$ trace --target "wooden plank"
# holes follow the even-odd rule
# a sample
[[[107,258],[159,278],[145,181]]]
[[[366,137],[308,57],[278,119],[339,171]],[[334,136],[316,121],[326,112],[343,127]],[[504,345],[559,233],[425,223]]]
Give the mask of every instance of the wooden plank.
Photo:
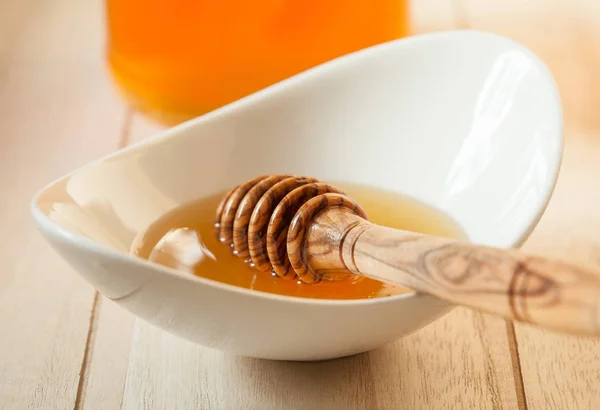
[[[538,226],[524,246],[525,250],[544,255],[564,258],[571,261],[599,265],[600,261],[600,241],[596,233],[600,230],[600,194],[597,188],[597,177],[600,173],[600,140],[598,136],[600,125],[597,113],[597,103],[600,99],[600,82],[595,74],[600,68],[600,28],[600,8],[595,1],[582,0],[574,2],[563,0],[528,2],[530,10],[523,11],[523,2],[516,0],[477,1],[472,0],[467,3],[468,25],[474,28],[484,28],[513,38],[525,44],[543,59],[553,72],[562,96],[564,106],[566,137],[565,151],[560,176],[552,200]],[[526,400],[530,409],[595,409],[600,401],[600,375],[598,371],[597,354],[600,343],[592,340],[559,335],[522,325],[516,325],[515,329]]]
[[[515,408],[517,402],[505,322],[462,309],[457,310],[425,329],[378,351],[356,357],[321,363],[285,363],[239,358],[194,345],[153,327],[103,300],[90,364],[89,384],[85,396],[85,407],[95,408],[101,403],[109,407],[140,408],[164,408],[175,403],[181,408],[274,409],[287,408],[390,408],[417,408],[442,406],[447,403],[466,408]],[[455,27],[454,14],[443,11],[453,9],[450,1],[430,0],[413,6],[415,32]],[[132,120],[130,143],[158,131],[159,127],[137,115]],[[118,334],[119,346],[115,346],[114,336]],[[434,14],[428,14],[434,7],[439,7]]]
[[[597,135],[571,133],[566,147],[561,175],[554,197],[541,223],[524,247],[530,251],[586,264],[600,265],[600,242],[598,235],[600,228],[600,193],[597,188],[600,171],[600,140]],[[531,409],[559,408],[564,409],[593,409],[600,403],[600,375],[597,358],[600,345],[598,341],[560,335],[524,326],[517,326],[516,331],[526,396]]]
[[[506,323],[502,320],[458,307],[450,314],[411,336],[400,340],[389,347],[370,353],[378,401],[382,408],[446,408],[499,409],[514,409],[518,407],[517,396],[506,329]]]
[[[125,362],[128,366],[122,407],[129,409],[167,408],[175,402],[179,408],[278,409],[399,408],[440,408],[450,404],[458,408],[509,409],[515,408],[516,400],[505,346],[501,343],[489,344],[488,340],[501,340],[505,338],[504,328],[488,318],[460,309],[443,320],[414,335],[381,350],[356,357],[319,363],[285,363],[236,357],[189,343],[138,320],[134,323],[130,355]],[[86,403],[92,408],[89,394]],[[115,362],[116,356],[111,355],[111,361]]]
[[[101,43],[97,42],[101,24],[101,1],[81,2],[73,0],[58,0],[51,3],[26,0],[17,2],[2,2],[0,14],[0,184],[4,193],[0,206],[0,223],[3,228],[3,241],[0,247],[0,351],[4,352],[0,357],[0,407],[10,409],[33,408],[72,408],[75,404],[95,293],[43,240],[34,227],[29,212],[29,202],[37,189],[68,171],[112,150],[117,146],[124,109],[109,86],[101,62]]]

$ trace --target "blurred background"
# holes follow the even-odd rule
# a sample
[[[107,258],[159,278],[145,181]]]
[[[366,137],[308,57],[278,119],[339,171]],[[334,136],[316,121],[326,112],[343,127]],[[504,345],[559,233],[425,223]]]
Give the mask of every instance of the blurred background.
[[[78,81],[83,81],[89,90],[96,87],[114,90],[129,107],[164,125],[172,125],[214,109],[296,73],[331,59],[375,44],[423,32],[452,29],[483,29],[506,35],[529,46],[548,63],[560,82],[561,72],[572,65],[572,56],[579,53],[590,61],[596,59],[597,37],[594,27],[600,6],[596,0],[379,0],[375,1],[353,0],[306,1],[262,0],[260,5],[245,1],[191,0],[90,0],[83,2],[65,0],[47,1],[21,0],[14,2],[2,0],[0,4],[0,55],[5,83],[13,70],[40,82],[43,75],[52,76],[54,86],[68,77],[69,89],[75,89]],[[594,81],[581,72],[575,82]],[[571,58],[557,58],[560,53]]]
[[[408,0],[380,0],[376,1],[352,0],[307,0],[303,1],[267,0],[260,2],[237,1],[233,2],[186,0],[169,1],[161,0],[108,0],[106,10],[107,59],[111,72],[123,95],[137,109],[168,123],[173,123],[197,116],[321,63],[351,52],[409,35],[409,19]]]
[[[47,246],[32,225],[28,206],[33,193],[46,183],[94,159],[142,139],[166,127],[204,113],[317,64],[370,45],[418,33],[455,29],[481,29],[504,35],[524,44],[546,62],[558,83],[564,106],[566,143],[561,173],[554,196],[543,218],[524,247],[528,251],[584,263],[600,264],[600,226],[598,176],[600,172],[600,0],[119,0],[0,0],[0,224],[3,234],[0,240],[0,353],[0,380],[0,408],[79,408],[84,401],[94,408],[118,408],[128,403],[161,403],[166,397],[188,399],[199,392],[178,393],[183,381],[203,379],[226,392],[232,379],[241,390],[262,365],[265,374],[275,374],[267,383],[282,386],[306,384],[318,373],[290,373],[282,367],[256,362],[239,362],[210,355],[142,324],[98,294]],[[600,401],[600,374],[597,363],[598,342],[575,340],[497,321],[461,309],[370,360],[393,363],[398,372],[384,375],[395,388],[384,392],[405,403],[445,403],[449,393],[471,404],[465,408],[527,408],[595,409]],[[368,372],[362,360],[327,364],[315,369],[346,369],[353,377],[343,383],[349,402],[360,403]],[[259,404],[271,393],[246,385],[247,403]],[[209,371],[216,362],[234,379]],[[449,352],[444,356],[434,355],[430,349]],[[175,355],[167,359],[163,353],[171,348]],[[465,338],[467,327],[476,333]]]
[[[157,0],[108,0],[106,10],[106,54],[111,73],[123,95],[137,109],[168,123],[173,123],[200,115],[304,70],[334,58],[360,49],[408,35],[409,12],[407,0],[381,0],[375,1],[353,0],[307,0],[303,1],[267,0],[260,2],[239,1]]]

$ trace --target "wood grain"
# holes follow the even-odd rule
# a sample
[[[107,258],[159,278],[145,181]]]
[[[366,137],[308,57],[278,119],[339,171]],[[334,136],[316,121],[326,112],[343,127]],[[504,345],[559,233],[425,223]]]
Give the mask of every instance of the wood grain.
[[[380,400],[380,409],[515,409],[520,407],[517,398],[511,364],[507,354],[506,327],[503,321],[462,308],[458,308],[440,320],[415,334],[370,354],[371,363],[376,384],[375,394]]]
[[[565,262],[554,258],[546,258],[512,249],[500,249],[453,239],[420,234],[373,224],[366,220],[359,205],[343,194],[323,193],[292,209],[298,209],[289,230],[287,245],[281,252],[287,253],[294,269],[302,281],[309,283],[325,280],[334,280],[356,274],[432,295],[453,303],[506,318],[566,333],[600,337],[600,270]],[[285,199],[294,200],[292,191]]]
[[[25,0],[17,2],[1,2],[0,7],[0,184],[4,195],[0,205],[0,218],[3,234],[0,258],[0,407],[8,409],[35,408],[72,408],[76,400],[95,291],[79,277],[42,239],[35,229],[29,213],[29,202],[37,189],[66,172],[116,148],[123,120],[123,104],[113,93],[102,68],[99,38],[100,20],[100,1],[79,2],[71,0],[58,0],[51,3]]]
[[[113,301],[98,295],[99,300],[96,307],[97,313],[90,327],[89,352],[87,356],[87,368],[85,380],[82,384],[77,408],[96,409],[101,403],[103,408],[110,409],[122,408],[123,396],[126,377],[129,364],[129,356],[132,345],[132,331],[135,320],[134,316],[120,307]]]
[[[311,178],[285,175],[261,175],[245,181],[226,192],[216,209],[215,233],[223,245],[231,248],[232,253],[244,259],[266,273],[275,273],[278,277],[296,280],[298,277],[288,258],[287,246],[288,228],[299,208],[311,198],[326,193],[342,193],[339,189]],[[303,250],[297,247],[298,253]]]
[[[220,241],[229,246],[233,243],[233,227],[237,209],[242,200],[248,192],[258,183],[268,178],[266,175],[262,175],[245,182],[226,194],[224,198],[225,203],[223,206],[219,205],[217,211],[217,218],[219,218],[219,223],[217,233]]]
[[[286,194],[297,188],[307,184],[317,182],[315,178],[299,177],[289,177],[277,183],[267,190],[258,201],[252,213],[248,228],[248,247],[252,263],[255,268],[268,274],[272,273],[273,267],[268,257],[267,244],[268,228],[271,216],[276,207]],[[287,279],[293,279],[293,274],[288,278],[281,276]]]
[[[300,187],[291,192],[280,201],[273,211],[267,231],[267,250],[270,261],[276,274],[281,277],[291,276],[297,278],[295,270],[291,267],[287,251],[288,229],[292,220],[302,205],[308,200],[319,195],[326,193],[341,193],[341,191],[337,188],[325,183],[312,183]]]
[[[233,249],[235,254],[239,257],[247,261],[250,255],[248,248],[248,228],[252,213],[261,197],[275,184],[290,176],[291,175],[275,175],[269,177],[252,187],[244,198],[240,203],[236,211],[236,215],[233,226]],[[224,200],[229,197],[226,193]]]
[[[343,194],[337,193],[327,193],[312,198],[303,204],[291,221],[287,241],[287,253],[291,264],[298,277],[305,283],[315,283],[324,279],[331,280],[347,279],[354,274],[341,256],[347,235],[356,229],[368,225],[366,213],[355,200]]]

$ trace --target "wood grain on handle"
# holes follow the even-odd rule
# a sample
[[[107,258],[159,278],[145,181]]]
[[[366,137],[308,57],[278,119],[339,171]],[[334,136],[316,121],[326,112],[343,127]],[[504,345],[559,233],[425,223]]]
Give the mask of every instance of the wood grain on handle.
[[[329,273],[348,271],[429,294],[451,302],[519,321],[535,324],[551,329],[578,334],[600,335],[600,273],[563,263],[525,254],[516,250],[497,249],[449,239],[425,235],[374,225],[365,220],[348,207],[324,205],[312,221],[293,221],[289,234],[304,237],[296,246],[305,249],[299,260],[290,257],[293,266],[305,265],[315,281],[328,278]],[[336,198],[334,194],[326,194],[331,202]]]

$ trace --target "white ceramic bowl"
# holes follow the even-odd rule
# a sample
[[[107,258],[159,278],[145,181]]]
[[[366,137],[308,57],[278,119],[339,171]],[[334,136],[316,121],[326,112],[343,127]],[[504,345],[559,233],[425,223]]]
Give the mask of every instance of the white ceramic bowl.
[[[445,211],[459,222],[473,241],[508,248],[520,244],[536,224],[553,190],[562,152],[562,114],[557,90],[548,69],[527,49],[505,38],[470,30],[421,35],[380,45],[334,60],[79,169],[42,190],[33,201],[32,213],[42,233],[66,260],[106,297],[160,328],[206,346],[252,357],[295,360],[314,360],[340,357],[374,349],[420,328],[449,311],[453,306],[426,295],[411,294],[371,300],[337,301],[302,299],[250,291],[181,273],[128,255],[133,238],[166,212],[183,203],[230,188],[250,177],[265,173],[297,173],[327,180],[357,182],[401,192]]]

